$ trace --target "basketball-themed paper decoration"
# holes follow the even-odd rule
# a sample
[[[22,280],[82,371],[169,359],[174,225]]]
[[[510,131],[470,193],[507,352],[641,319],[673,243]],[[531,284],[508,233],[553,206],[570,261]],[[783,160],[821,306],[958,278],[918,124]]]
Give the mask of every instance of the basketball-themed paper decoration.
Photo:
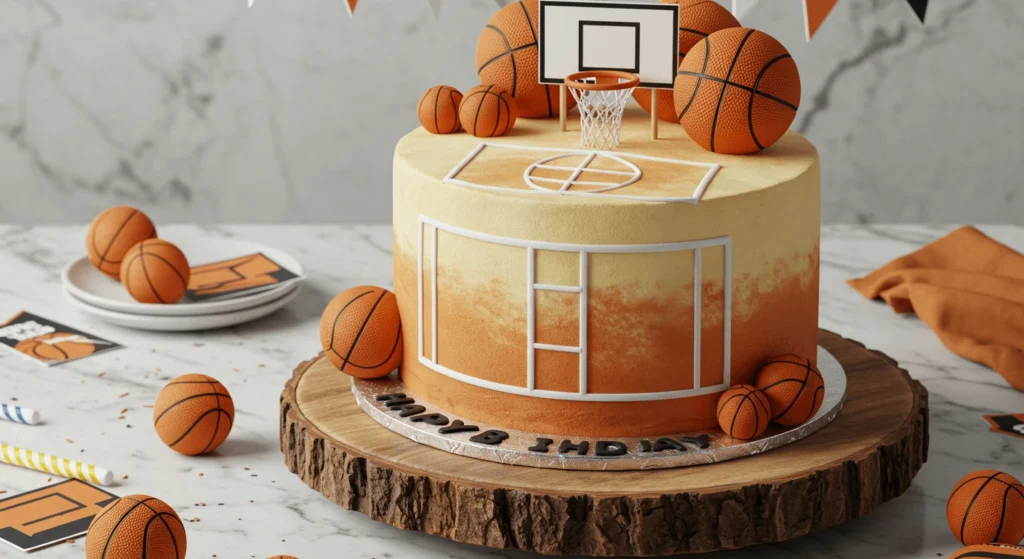
[[[422,95],[417,105],[417,112],[420,123],[427,131],[433,134],[448,134],[458,132],[461,128],[459,117],[459,108],[463,98],[463,94],[451,86],[441,85],[430,88]]]
[[[147,239],[134,246],[125,254],[120,273],[121,282],[133,299],[142,303],[157,304],[172,304],[178,302],[187,290],[190,277],[190,267],[187,259],[180,249],[171,243],[160,239]]]
[[[538,47],[539,15],[538,0],[519,0],[504,7],[491,18],[481,33],[476,50],[476,67],[481,84],[494,86],[509,93],[517,102],[521,116],[527,118],[550,118],[559,115],[559,87],[539,83],[539,54]],[[566,109],[571,110],[575,105],[575,100],[569,97]]]
[[[824,385],[822,375],[809,359],[791,354],[785,354],[774,358],[762,366],[756,378],[756,386],[767,398],[770,404],[772,421],[781,425],[792,426],[800,425],[811,419],[821,406],[824,396]]]
[[[679,64],[692,47],[713,32],[723,29],[740,26],[739,21],[726,9],[717,3],[706,0],[660,0],[661,3],[679,4]],[[669,122],[678,122],[678,116],[674,107],[674,94],[672,90],[653,90],[646,88],[639,88],[634,91],[633,96],[637,103],[650,114],[652,90],[658,97],[658,119]]]
[[[355,377],[367,379],[385,376],[397,368],[401,361],[403,337],[397,302],[394,294],[383,288],[372,286],[361,286],[351,288],[337,295],[324,310],[320,323],[320,340],[326,356],[333,365],[341,371]]]
[[[770,405],[767,397],[753,386],[745,385],[737,385],[724,392],[720,397],[717,408],[717,416],[719,424],[725,434],[735,439],[748,440],[760,436],[766,429],[770,421]]]
[[[144,213],[134,208],[126,206],[116,206],[103,211],[93,219],[87,232],[86,241],[87,254],[92,265],[111,278],[118,279],[123,258],[127,251],[140,242],[158,236],[154,224]]]
[[[1013,546],[1000,544],[985,544],[981,545],[974,545],[963,548],[950,555],[949,559],[1011,559],[1024,557],[1024,547]]]
[[[54,332],[18,342],[14,349],[43,361],[64,361],[88,356],[95,352],[96,347],[92,342],[80,335],[64,332]]]
[[[120,498],[107,505],[93,520],[89,527],[85,543],[86,559],[121,559],[136,558],[157,559],[184,559],[186,555],[187,538],[183,523],[172,507],[159,499],[145,495],[137,494]]]
[[[980,470],[963,477],[954,487],[947,501],[946,511],[947,521],[954,536],[965,545],[972,545],[996,543],[1016,545],[1024,538],[1024,488],[1018,480],[1009,474],[993,470]]]
[[[806,40],[810,41],[839,0],[803,0],[804,6],[805,32]]]
[[[506,92],[492,85],[482,85],[470,89],[466,94],[461,104],[459,112],[462,127],[473,136],[485,138],[505,135],[515,124],[519,111],[516,100]]]
[[[693,47],[680,65],[675,83],[675,108],[681,122],[690,138],[709,151],[726,154],[752,154],[769,147],[782,137],[793,121],[800,103],[801,89],[798,70],[790,54],[777,40],[762,32],[745,28],[732,28],[715,32]]]
[[[216,379],[203,374],[187,374],[170,381],[160,392],[155,403],[153,414],[155,428],[161,440],[172,449],[182,454],[193,456],[212,452],[223,443],[232,428],[235,411],[232,399],[227,389]]]

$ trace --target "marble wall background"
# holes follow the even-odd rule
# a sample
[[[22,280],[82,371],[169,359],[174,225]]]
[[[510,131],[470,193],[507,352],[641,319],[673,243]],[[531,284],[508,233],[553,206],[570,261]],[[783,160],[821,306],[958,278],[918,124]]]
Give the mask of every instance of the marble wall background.
[[[473,51],[479,30],[495,9],[495,0],[445,0],[438,19],[425,0],[363,0],[352,20],[339,0],[259,0],[248,10],[244,0],[0,0],[0,223],[85,222],[101,208],[118,203],[137,204],[162,222],[390,222],[390,165],[394,142],[415,124],[414,105],[421,91],[435,84],[474,85]],[[764,0],[744,21],[779,37],[796,56],[803,76],[804,103],[795,125],[819,146],[824,163],[824,220],[835,222],[1020,222],[1024,211],[1024,100],[1021,96],[1024,22],[1024,3],[1019,0],[932,0],[927,27],[920,26],[903,0],[842,0],[813,43],[803,44],[800,0]]]

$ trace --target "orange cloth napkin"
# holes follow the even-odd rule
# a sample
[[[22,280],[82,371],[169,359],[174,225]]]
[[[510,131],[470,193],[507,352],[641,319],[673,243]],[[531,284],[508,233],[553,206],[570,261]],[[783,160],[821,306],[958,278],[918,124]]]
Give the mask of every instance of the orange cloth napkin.
[[[914,313],[931,328],[950,350],[965,358],[987,365],[1003,376],[1012,387],[1024,391],[1024,256],[985,235],[973,227],[965,226],[912,253],[895,260],[863,278],[850,280],[849,284],[869,299],[883,298],[897,313]]]

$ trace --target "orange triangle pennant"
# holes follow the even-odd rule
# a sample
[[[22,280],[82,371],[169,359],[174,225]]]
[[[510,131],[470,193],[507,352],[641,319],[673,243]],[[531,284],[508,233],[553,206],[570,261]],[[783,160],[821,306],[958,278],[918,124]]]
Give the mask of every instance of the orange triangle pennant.
[[[358,0],[345,0],[347,8],[348,8],[349,15],[352,16],[356,7]]]
[[[806,36],[806,40],[810,41],[839,0],[804,0],[804,9]]]

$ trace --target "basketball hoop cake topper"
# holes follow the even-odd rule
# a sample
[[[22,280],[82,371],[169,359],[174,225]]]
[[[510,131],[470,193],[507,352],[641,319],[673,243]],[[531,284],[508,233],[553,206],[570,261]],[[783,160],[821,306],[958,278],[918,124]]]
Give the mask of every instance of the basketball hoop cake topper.
[[[924,392],[891,363],[835,335],[818,330],[821,169],[814,145],[787,127],[799,106],[799,78],[789,53],[767,34],[743,28],[713,3],[684,0],[640,3],[573,0],[518,0],[492,16],[475,47],[479,84],[431,87],[415,106],[422,127],[400,139],[393,158],[393,289],[365,286],[340,293],[320,321],[324,354],[298,367],[282,398],[282,445],[293,472],[340,504],[393,524],[401,509],[401,526],[476,544],[558,554],[651,555],[706,551],[772,541],[805,532],[808,515],[790,512],[827,510],[832,495],[878,496],[843,509],[844,515],[811,518],[813,527],[831,526],[899,494],[920,467],[926,449]],[[555,533],[492,534],[451,525],[452,502],[458,510],[487,511],[508,526],[564,526]],[[689,527],[720,527],[722,499],[743,504],[735,522],[702,540]],[[673,89],[672,125],[657,133],[658,99]],[[671,515],[622,515],[621,510],[649,510],[651,503],[686,502]],[[630,93],[649,90],[647,110],[626,106]],[[611,538],[593,526],[616,525],[633,537]],[[443,499],[409,505],[409,495],[445,495]],[[770,531],[759,530],[756,518],[782,519]],[[579,130],[564,115],[575,106],[580,112]],[[671,470],[692,466],[685,476]]]

